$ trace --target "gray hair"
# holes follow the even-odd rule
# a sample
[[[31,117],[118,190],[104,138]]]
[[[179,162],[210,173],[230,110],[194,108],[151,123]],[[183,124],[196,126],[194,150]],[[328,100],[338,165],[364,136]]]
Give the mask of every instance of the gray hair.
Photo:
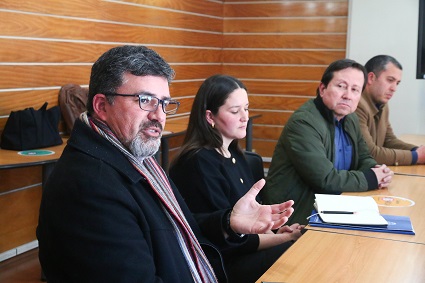
[[[133,46],[128,45],[113,48],[104,53],[92,66],[90,79],[87,106],[88,113],[93,113],[93,97],[99,93],[113,93],[123,84],[123,74],[130,73],[136,76],[156,76],[166,78],[169,84],[173,80],[175,73],[168,63],[155,51],[144,46]],[[108,102],[113,103],[114,97],[108,95]]]

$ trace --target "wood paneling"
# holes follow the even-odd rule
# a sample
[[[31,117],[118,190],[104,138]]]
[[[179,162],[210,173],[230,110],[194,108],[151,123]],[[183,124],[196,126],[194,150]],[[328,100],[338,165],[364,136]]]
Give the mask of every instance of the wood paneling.
[[[274,48],[289,49],[345,49],[346,41],[346,34],[331,34],[327,35],[319,34],[297,35],[291,34],[280,35],[272,34],[243,34],[237,35],[231,34],[233,35],[224,35],[224,43],[227,48],[265,48],[270,49]]]
[[[270,158],[281,131],[291,114],[304,103],[315,96],[317,86],[326,67],[332,62],[346,57],[345,49],[347,33],[348,1],[342,0],[314,1],[273,1],[238,0],[224,2],[223,71],[239,78],[244,82],[248,89],[250,104],[250,108],[264,116],[255,121],[253,147],[264,157]]]
[[[275,140],[253,139],[253,149],[259,154],[263,157],[267,158],[271,158],[273,154],[275,148],[276,142]]]
[[[290,0],[286,1],[281,1],[262,3],[262,1],[246,1],[243,3],[225,3],[224,10],[225,17],[235,17],[239,18],[250,17],[305,17],[332,16],[347,16],[348,5],[348,1],[293,1]]]
[[[258,118],[256,118],[253,122],[254,126],[259,127],[260,127],[265,124],[270,125],[284,125],[292,114],[294,112],[292,111],[281,111],[261,110],[257,109],[253,110],[250,109],[249,113],[251,114],[249,115],[255,115],[257,114],[262,115]]]
[[[8,66],[0,66],[0,89],[17,88],[32,88],[48,86],[61,86],[70,82],[73,82],[79,84],[87,84],[90,76],[91,66],[87,65],[83,66],[79,65],[32,65],[28,66],[16,65],[12,65]],[[67,74],[66,78],[63,74]]]
[[[33,0],[20,1],[6,0],[1,2],[0,8],[51,15],[69,17],[77,17],[90,20],[97,20],[145,25],[149,25],[161,27],[209,31],[222,33],[222,17],[207,16],[209,13],[203,13],[195,14],[191,12],[190,16],[183,10],[158,9],[158,4],[153,4],[150,6],[123,1],[103,1],[93,0],[85,1],[79,0],[67,1],[67,6],[65,10],[62,1],[50,0],[45,0],[41,1]],[[209,6],[211,10],[216,10],[221,9],[221,5],[210,3]],[[183,4],[180,8],[186,8]]]
[[[193,65],[187,64],[185,65],[172,65],[172,66],[176,73],[175,79],[178,80],[190,80],[199,79],[203,80],[208,77],[214,74],[220,73],[222,72],[222,68],[221,64],[207,65]]]
[[[223,63],[245,63],[268,64],[279,64],[308,65],[327,65],[336,60],[345,58],[345,51],[340,51],[332,50],[334,51],[298,50],[281,50],[277,49],[263,50],[241,50],[223,49]]]
[[[258,109],[281,110],[289,110],[294,111],[311,98],[287,97],[276,96],[272,97],[268,96],[250,96],[250,107]]]
[[[159,1],[157,0],[123,0],[123,2],[128,2],[155,6],[163,8],[167,8],[175,10],[185,11],[194,13],[205,14],[218,17],[222,17],[223,13],[223,7],[221,1],[186,1],[164,0]]]
[[[61,86],[68,83],[74,83],[82,85],[88,84],[91,70],[91,64],[85,64],[83,65],[32,65],[28,66],[18,65],[12,65],[0,66],[0,89],[15,88],[32,88],[48,86]],[[172,65],[172,66],[176,73],[175,80],[191,80],[195,79],[202,80],[214,74],[222,72],[222,66],[218,64],[205,65],[199,64],[194,65],[188,64],[186,65]],[[21,79],[24,75],[25,80]],[[67,76],[63,76],[64,72]]]
[[[259,81],[243,80],[250,94],[264,94],[268,95],[272,98],[275,95],[285,95],[308,96],[315,96],[316,90],[318,86],[318,82],[306,81],[287,81],[257,80]]]
[[[193,99],[193,97],[189,97],[191,98],[178,98],[178,101],[180,101],[180,105],[178,111],[178,113],[183,113],[190,112],[192,107]]]
[[[111,48],[121,44],[118,43],[98,44],[90,42],[67,42],[53,41],[45,39],[29,39],[22,38],[16,39],[0,38],[0,62],[9,63],[88,63],[92,63],[96,61],[99,56]],[[222,61],[221,49],[211,49],[192,47],[155,46],[145,45],[152,48],[170,63],[216,63]],[[17,49],[21,52],[16,52]]]
[[[346,33],[347,25],[347,17],[316,18],[268,18],[224,18],[224,32],[227,33],[303,33]]]
[[[270,126],[258,125],[254,125],[253,130],[253,137],[254,139],[267,140],[277,140],[279,137],[282,131],[283,127],[281,126]]]
[[[121,23],[108,23],[97,21],[86,21],[77,19],[42,16],[30,14],[21,14],[18,18],[12,13],[0,11],[0,16],[2,20],[0,23],[0,29],[3,35],[13,36],[19,34],[20,36],[33,37],[46,37],[73,40],[90,40],[94,41],[138,43],[149,44],[189,45],[193,46],[214,47],[221,47],[222,35],[217,33],[203,33],[181,30],[165,29]],[[50,29],[53,25],[55,29]],[[84,32],[88,30],[93,32]]]
[[[41,198],[41,187],[39,186],[1,196],[0,201],[1,212],[0,215],[0,236],[0,252],[5,251],[32,241],[35,239],[35,231],[38,221],[39,206]]]
[[[252,78],[259,79],[280,80],[284,78],[287,80],[307,80],[320,81],[322,75],[326,67],[324,66],[306,66],[268,65],[259,64],[255,65],[227,64],[223,66],[223,73],[231,75],[241,79],[247,79]]]
[[[170,89],[171,97],[173,97],[177,99],[182,96],[195,96],[203,80],[201,78],[200,80],[192,81],[175,81],[170,85]]]
[[[41,183],[41,176],[42,172],[41,170],[41,166],[34,166],[30,167],[26,167],[11,169],[0,169],[0,193],[4,193],[12,190],[37,184]]]
[[[12,111],[19,110],[30,107],[33,107],[37,109],[42,106],[45,102],[49,102],[48,108],[58,104],[58,98],[59,86],[57,89],[47,90],[39,90],[17,91],[10,91],[0,92],[0,115],[8,115]]]

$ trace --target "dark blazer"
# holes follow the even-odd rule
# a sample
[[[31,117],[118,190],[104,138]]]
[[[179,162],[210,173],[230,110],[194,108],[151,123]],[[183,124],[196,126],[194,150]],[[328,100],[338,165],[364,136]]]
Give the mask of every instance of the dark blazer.
[[[250,168],[243,154],[231,149],[231,158],[225,158],[214,149],[203,148],[193,154],[187,154],[178,159],[170,168],[170,176],[177,186],[180,192],[191,211],[195,216],[202,230],[206,235],[210,235],[205,228],[218,230],[216,226],[208,225],[212,215],[231,209],[240,198],[252,187],[254,183]],[[223,255],[226,271],[230,282],[237,282],[246,283],[255,282],[282,254],[291,244],[290,242],[259,251],[259,235],[250,233],[232,245],[218,245]]]
[[[156,195],[144,179],[119,150],[77,119],[67,146],[46,184],[42,197],[37,235],[39,242],[39,259],[49,283],[56,282],[192,282],[193,280],[176,238],[173,227],[165,214]],[[175,195],[185,215],[221,281],[226,282],[222,268],[221,255],[214,246],[202,236],[198,226],[178,192],[172,184]],[[220,226],[224,215],[215,215],[215,225]],[[223,235],[216,234],[211,237],[221,237],[217,241],[225,242]]]

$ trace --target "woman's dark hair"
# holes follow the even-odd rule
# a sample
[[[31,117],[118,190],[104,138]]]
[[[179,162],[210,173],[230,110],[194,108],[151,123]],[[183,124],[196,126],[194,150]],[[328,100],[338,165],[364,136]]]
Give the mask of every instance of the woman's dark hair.
[[[173,162],[174,164],[181,157],[187,154],[194,154],[202,148],[215,149],[221,149],[223,142],[221,134],[217,129],[212,127],[207,121],[206,116],[206,111],[210,110],[213,115],[216,115],[220,107],[225,104],[225,102],[231,93],[235,90],[241,88],[247,90],[243,83],[236,78],[226,75],[217,74],[210,77],[205,80],[200,87],[195,97],[192,107],[188,126],[183,145],[179,154]],[[237,140],[233,140],[229,147],[240,151]]]

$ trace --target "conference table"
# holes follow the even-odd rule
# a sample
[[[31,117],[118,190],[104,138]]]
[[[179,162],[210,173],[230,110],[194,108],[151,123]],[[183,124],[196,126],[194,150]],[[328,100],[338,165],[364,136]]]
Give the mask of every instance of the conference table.
[[[404,175],[420,176],[425,177],[425,165],[417,165],[413,166],[389,166],[393,171],[395,174]],[[425,145],[425,135],[400,135],[399,138],[404,141],[417,145]]]
[[[272,267],[258,279],[257,283],[266,282],[308,282],[322,283],[327,282],[425,282],[425,219],[424,215],[425,205],[425,165],[416,165],[412,166],[390,166],[395,173],[388,188],[357,193],[344,193],[344,195],[371,196],[376,200],[381,214],[401,215],[410,217],[416,235],[397,234],[365,231],[327,228],[307,226],[305,234],[290,247],[275,263]],[[415,144],[425,144],[425,136],[408,135],[402,139]]]
[[[261,276],[257,283],[265,282],[309,283],[330,283],[335,282],[346,283],[397,283],[404,282],[413,283],[425,282],[425,245],[399,241],[387,240],[344,234],[308,230],[293,246],[286,251],[266,273]]]

